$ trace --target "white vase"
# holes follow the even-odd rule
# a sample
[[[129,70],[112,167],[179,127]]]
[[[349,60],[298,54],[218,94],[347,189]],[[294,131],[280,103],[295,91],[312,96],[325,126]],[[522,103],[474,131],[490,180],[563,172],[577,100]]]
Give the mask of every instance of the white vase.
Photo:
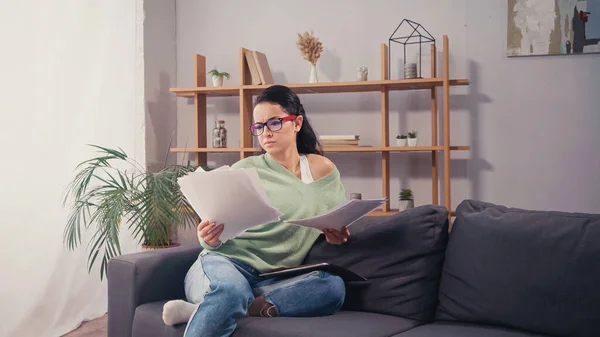
[[[408,200],[400,200],[400,211],[404,211],[409,209],[414,208],[414,200],[410,199]]]
[[[397,146],[401,147],[405,147],[407,143],[407,139],[406,138],[402,139],[398,139],[397,137],[396,142],[397,140]]]
[[[219,87],[223,85],[223,77],[219,77],[213,76],[212,78],[213,84],[215,87]]]
[[[316,65],[312,64],[311,65],[311,70],[310,74],[309,83],[319,83],[318,78]]]
[[[407,143],[408,141],[408,146],[411,147],[415,147],[417,144],[417,138],[408,138]]]

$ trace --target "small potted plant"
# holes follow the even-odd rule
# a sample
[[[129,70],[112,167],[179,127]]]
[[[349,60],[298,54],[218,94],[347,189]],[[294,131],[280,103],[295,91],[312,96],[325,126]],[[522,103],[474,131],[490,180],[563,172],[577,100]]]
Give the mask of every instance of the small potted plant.
[[[213,85],[216,87],[219,87],[223,85],[223,79],[225,76],[228,80],[230,78],[230,74],[226,72],[219,72],[216,68],[211,70],[208,74],[212,76]]]
[[[408,133],[408,146],[413,147],[415,147],[417,144],[417,132],[415,131],[413,131]]]
[[[407,188],[403,189],[402,188],[399,195],[400,207],[400,211],[403,211],[409,209],[414,208],[414,203],[412,190]]]
[[[407,143],[407,136],[403,134],[401,135],[397,135],[396,137],[397,145],[400,147],[405,147]]]

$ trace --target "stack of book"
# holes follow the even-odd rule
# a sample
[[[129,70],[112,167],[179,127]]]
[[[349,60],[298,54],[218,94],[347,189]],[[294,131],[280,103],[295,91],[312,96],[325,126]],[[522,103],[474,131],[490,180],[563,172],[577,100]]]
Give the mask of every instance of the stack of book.
[[[268,61],[265,54],[257,51],[247,50],[244,53],[247,65],[249,69],[253,86],[254,85],[263,85],[274,84],[274,82]]]
[[[353,146],[359,146],[359,141],[360,135],[323,135],[319,137],[321,144],[325,147],[332,147]]]

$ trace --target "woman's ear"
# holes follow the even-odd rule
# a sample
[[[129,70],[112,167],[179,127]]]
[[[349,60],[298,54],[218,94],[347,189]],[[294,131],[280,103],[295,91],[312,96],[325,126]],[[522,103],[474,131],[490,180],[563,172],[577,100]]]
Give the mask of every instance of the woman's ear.
[[[300,131],[301,128],[303,123],[303,117],[302,115],[298,115],[294,123],[295,123],[295,130],[296,132]]]

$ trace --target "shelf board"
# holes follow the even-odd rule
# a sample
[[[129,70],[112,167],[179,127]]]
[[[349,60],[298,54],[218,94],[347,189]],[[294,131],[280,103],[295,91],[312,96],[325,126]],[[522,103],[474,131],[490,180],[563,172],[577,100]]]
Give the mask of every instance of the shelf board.
[[[170,152],[187,153],[237,153],[242,152],[243,148],[171,148]]]
[[[294,84],[284,84],[298,94],[329,93],[342,93],[375,92],[387,89],[391,91],[430,89],[434,87],[439,87],[443,86],[443,78],[424,78],[420,79],[382,80],[345,82],[306,83]],[[245,85],[243,86],[209,87],[183,88],[171,88],[169,92],[173,92],[180,97],[193,97],[197,92],[210,97],[227,96],[239,96],[241,89],[252,94],[257,94],[271,85]],[[470,84],[468,79],[454,79],[450,81],[450,86],[464,86]]]
[[[387,216],[396,214],[400,211],[397,209],[392,209],[386,212],[385,212],[381,209],[377,209],[367,214],[367,216]]]
[[[240,86],[224,86],[222,87],[206,87],[184,88],[172,88],[168,91],[175,93],[178,97],[193,97],[195,93],[200,93],[212,97],[235,96],[239,96],[240,92]]]
[[[366,215],[369,216],[386,216],[393,215],[399,213],[399,210],[397,209],[392,209],[386,212],[385,212],[381,209],[376,209],[376,210],[371,212]],[[456,213],[455,211],[451,211],[450,214],[451,217],[456,217]]]
[[[471,147],[469,146],[450,146],[450,150],[455,150],[470,151],[471,149]]]
[[[421,152],[440,151],[444,151],[444,146],[428,146],[406,147],[383,147],[361,146],[356,147],[354,146],[344,146],[340,147],[323,147],[324,152],[351,152],[355,153],[364,152]],[[171,148],[171,152],[190,153],[233,153],[237,152],[254,153],[262,152],[261,148]],[[470,150],[470,146],[451,146],[450,150]]]
[[[440,151],[444,149],[440,146],[429,146],[407,147],[380,147],[358,146],[359,147],[351,146],[343,146],[341,147],[325,147],[322,149],[326,152],[415,152],[432,151],[436,150]]]

